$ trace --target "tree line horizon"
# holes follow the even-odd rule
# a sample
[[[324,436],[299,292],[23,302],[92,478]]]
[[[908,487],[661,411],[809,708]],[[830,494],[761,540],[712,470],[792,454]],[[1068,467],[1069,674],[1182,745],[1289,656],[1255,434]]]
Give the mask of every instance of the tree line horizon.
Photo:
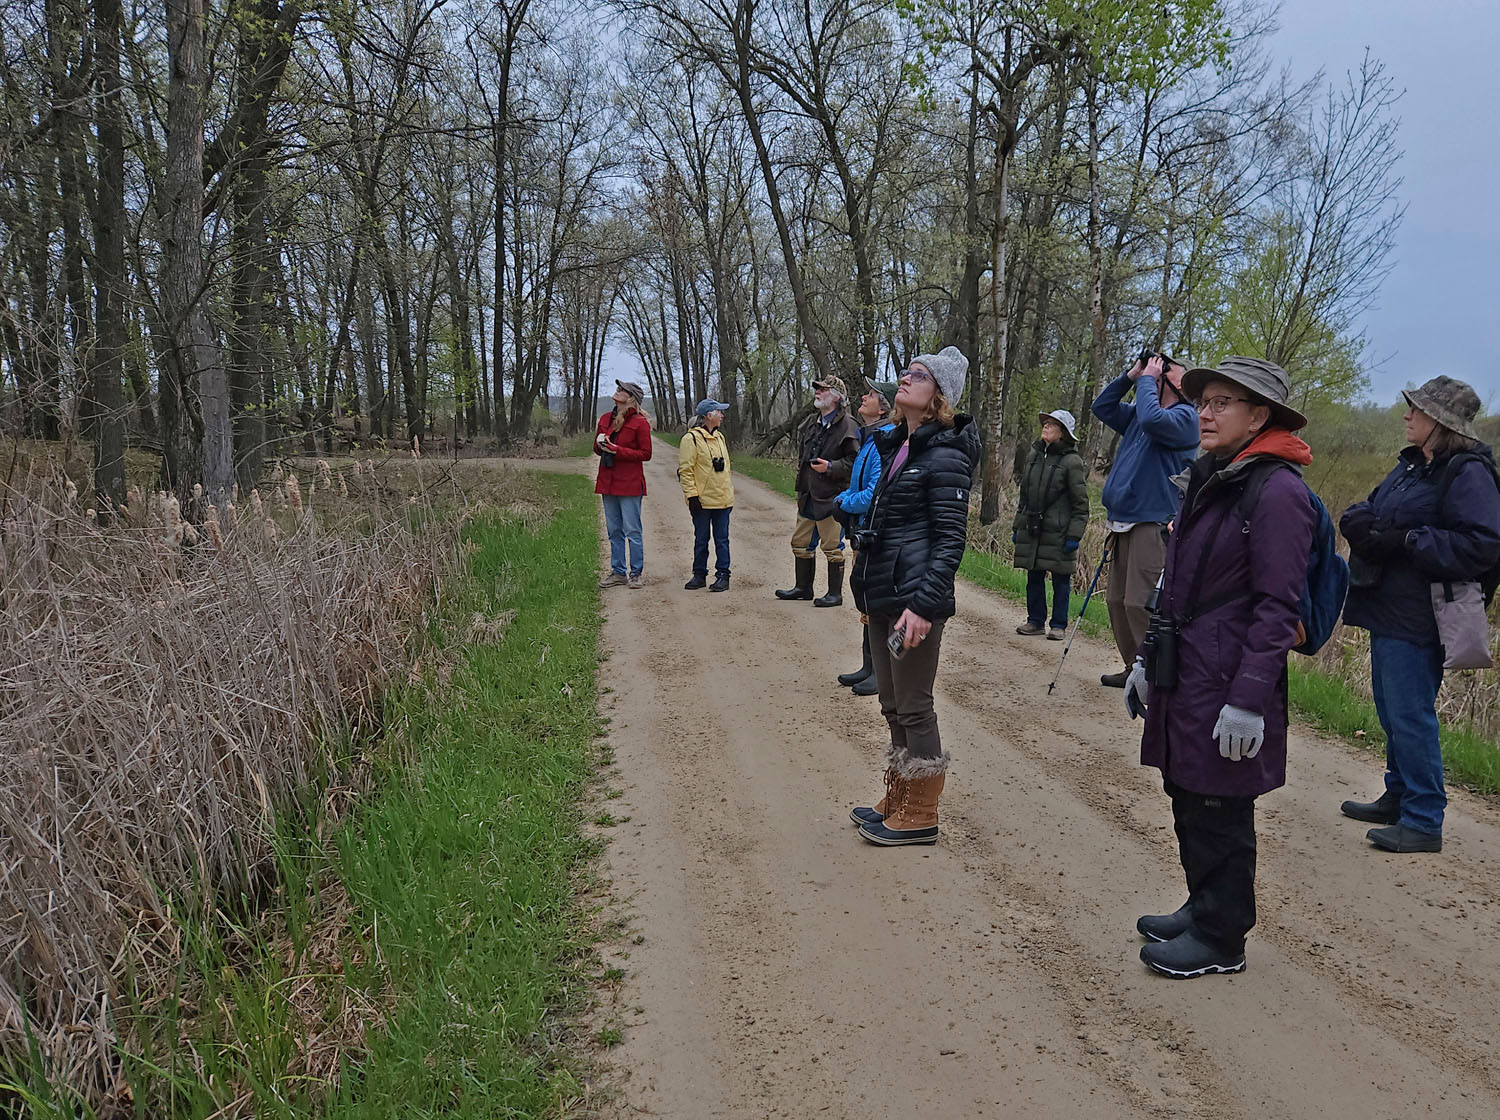
[[[279,454],[438,437],[513,443],[535,433],[534,409],[555,401],[568,432],[592,425],[607,351],[617,346],[637,359],[661,424],[681,427],[703,396],[730,401],[729,432],[764,452],[792,430],[816,377],[838,374],[855,390],[951,343],[972,361],[966,401],[985,435],[980,519],[994,520],[1017,446],[1029,443],[1039,409],[1065,407],[1076,413],[1144,347],[1203,365],[1231,352],[1269,357],[1289,370],[1304,410],[1357,405],[1369,386],[1367,344],[1359,326],[1389,269],[1402,211],[1396,86],[1379,59],[1355,59],[1335,77],[1293,82],[1269,52],[1276,9],[1261,0],[1079,3],[981,0],[620,0],[602,5],[529,0],[246,1],[0,0],[0,433],[43,440],[74,436],[91,444],[100,513],[125,500],[123,453],[128,444],[160,453],[162,487],[223,501]]]

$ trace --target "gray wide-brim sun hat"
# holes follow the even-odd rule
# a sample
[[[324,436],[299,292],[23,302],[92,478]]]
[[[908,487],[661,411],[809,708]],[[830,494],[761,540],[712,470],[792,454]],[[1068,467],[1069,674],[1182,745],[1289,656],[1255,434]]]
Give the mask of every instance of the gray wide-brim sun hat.
[[[1205,385],[1215,380],[1231,382],[1253,394],[1270,407],[1273,423],[1294,432],[1306,426],[1307,418],[1288,404],[1291,388],[1289,375],[1279,365],[1264,359],[1242,356],[1232,356],[1222,359],[1216,368],[1191,368],[1182,377],[1182,389],[1189,401],[1200,402]]]
[[[1460,435],[1473,439],[1478,438],[1472,423],[1479,411],[1481,402],[1475,390],[1465,382],[1440,374],[1414,390],[1403,390],[1402,395],[1411,407],[1420,411],[1444,427]]]
[[[1051,412],[1042,412],[1038,414],[1039,421],[1045,422],[1050,419],[1058,423],[1064,430],[1070,439],[1076,441],[1076,420],[1070,411],[1063,409],[1059,409]]]

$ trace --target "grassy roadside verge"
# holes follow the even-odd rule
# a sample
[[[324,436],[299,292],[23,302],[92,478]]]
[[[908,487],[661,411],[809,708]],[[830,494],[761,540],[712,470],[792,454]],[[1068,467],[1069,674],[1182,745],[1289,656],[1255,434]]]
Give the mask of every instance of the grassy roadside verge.
[[[1384,751],[1384,738],[1373,702],[1335,678],[1320,671],[1296,654],[1289,662],[1290,703],[1299,718],[1317,728],[1378,752]],[[1443,755],[1449,779],[1483,793],[1500,793],[1500,751],[1494,743],[1460,725],[1444,722],[1442,728]],[[965,555],[959,574],[977,585],[1024,603],[1025,575],[1001,557],[971,548]],[[734,470],[760,480],[782,495],[793,496],[795,473],[789,463],[743,455],[733,461]],[[1095,637],[1108,634],[1107,608],[1097,593],[1089,605],[1080,629]],[[1073,610],[1082,600],[1075,592]]]
[[[426,691],[415,688],[393,716],[405,725],[420,767],[381,774],[381,793],[339,838],[340,876],[350,889],[368,951],[388,972],[391,1008],[358,1069],[348,1071],[326,1115],[333,1117],[476,1117],[552,1115],[577,1092],[557,1014],[575,1007],[585,987],[578,976],[587,941],[571,878],[589,854],[577,802],[589,772],[589,752],[598,728],[594,702],[597,663],[596,516],[584,478],[537,476],[536,490],[560,507],[541,527],[518,520],[478,520],[468,534],[476,547],[470,571],[448,611],[445,639],[465,641],[441,709],[429,708]]]

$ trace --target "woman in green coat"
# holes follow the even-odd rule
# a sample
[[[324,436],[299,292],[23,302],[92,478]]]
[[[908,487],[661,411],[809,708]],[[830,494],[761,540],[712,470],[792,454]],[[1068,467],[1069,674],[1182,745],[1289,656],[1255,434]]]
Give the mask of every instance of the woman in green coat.
[[[1016,629],[1020,635],[1040,635],[1045,629],[1050,639],[1061,640],[1065,635],[1068,620],[1071,577],[1077,566],[1077,550],[1089,517],[1086,464],[1076,450],[1075,419],[1069,411],[1059,410],[1040,414],[1041,435],[1031,451],[1021,481],[1019,506],[1013,526],[1014,565],[1027,571],[1027,621]],[[1054,588],[1050,628],[1044,626],[1047,616],[1046,588],[1048,572]]]

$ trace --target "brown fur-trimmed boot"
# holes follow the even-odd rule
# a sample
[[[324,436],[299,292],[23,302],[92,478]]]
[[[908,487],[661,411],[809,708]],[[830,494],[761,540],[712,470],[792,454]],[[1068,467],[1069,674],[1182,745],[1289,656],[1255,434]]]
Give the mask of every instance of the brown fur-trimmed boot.
[[[884,846],[936,843],[938,835],[938,804],[945,781],[945,771],[920,777],[900,779],[900,796],[889,803],[890,811],[879,824],[860,826],[859,833],[867,841]]]

